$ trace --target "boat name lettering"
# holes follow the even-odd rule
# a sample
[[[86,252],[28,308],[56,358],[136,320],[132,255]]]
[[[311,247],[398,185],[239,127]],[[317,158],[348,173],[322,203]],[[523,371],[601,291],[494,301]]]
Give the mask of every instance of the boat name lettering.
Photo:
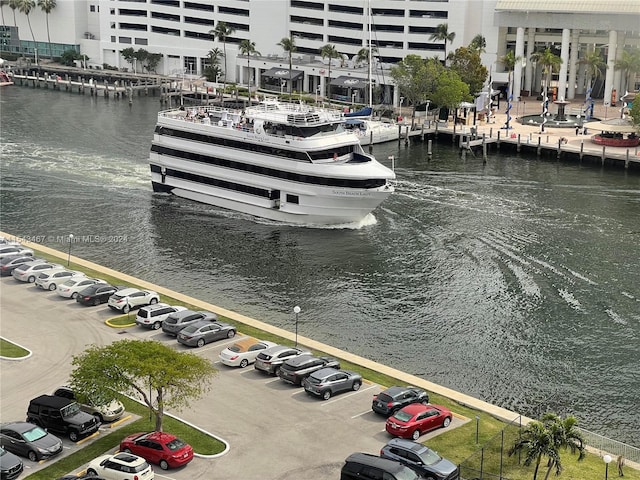
[[[369,196],[369,193],[365,191],[356,191],[338,190],[334,190],[331,192],[335,195],[350,196]]]

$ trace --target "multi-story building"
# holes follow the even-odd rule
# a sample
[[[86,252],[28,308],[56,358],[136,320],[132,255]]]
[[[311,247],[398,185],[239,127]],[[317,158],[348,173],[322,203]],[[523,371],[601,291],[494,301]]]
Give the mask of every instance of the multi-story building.
[[[386,101],[399,102],[399,96],[389,75],[389,67],[409,54],[444,59],[447,53],[469,43],[479,33],[486,38],[486,46],[482,58],[496,84],[506,82],[507,76],[499,59],[511,48],[522,60],[515,66],[513,90],[517,98],[521,91],[539,92],[543,69],[529,60],[534,50],[549,47],[564,60],[553,81],[559,96],[571,99],[586,92],[585,66],[580,63],[586,53],[600,47],[608,66],[600,95],[609,103],[613,91],[622,92],[627,82],[625,73],[613,67],[625,48],[639,48],[640,0],[598,0],[63,0],[47,15],[36,6],[28,16],[4,6],[2,37],[5,50],[21,51],[32,57],[50,57],[47,31],[51,39],[51,54],[58,57],[66,48],[75,48],[90,58],[89,64],[141,70],[123,59],[121,51],[128,47],[163,54],[157,72],[166,75],[201,75],[208,64],[208,52],[215,47],[227,53],[221,63],[227,81],[275,89],[325,94],[328,80],[342,100],[362,101],[361,95],[370,78],[384,89]],[[436,28],[444,22],[455,36],[451,42],[431,40]],[[296,45],[290,73],[287,53],[278,45],[284,37],[292,37]],[[325,44],[333,44],[344,58],[331,61],[319,55]],[[246,39],[254,43],[259,54],[246,57],[239,52],[240,42]],[[224,43],[211,32],[220,21],[232,28]],[[358,52],[374,47],[371,70],[367,61],[358,61]]]

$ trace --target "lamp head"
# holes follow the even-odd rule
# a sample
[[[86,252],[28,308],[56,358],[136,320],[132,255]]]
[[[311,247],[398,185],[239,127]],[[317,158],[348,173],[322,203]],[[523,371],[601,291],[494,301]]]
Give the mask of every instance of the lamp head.
[[[609,455],[607,454],[603,456],[603,461],[607,464],[608,464],[612,461],[612,457]]]
[[[300,307],[296,305],[293,309],[293,310],[295,314],[299,314],[301,312],[301,308]]]

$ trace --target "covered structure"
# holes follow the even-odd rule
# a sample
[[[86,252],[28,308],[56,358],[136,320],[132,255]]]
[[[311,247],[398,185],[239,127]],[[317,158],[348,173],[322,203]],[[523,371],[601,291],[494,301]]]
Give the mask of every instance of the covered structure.
[[[302,86],[300,82],[304,76],[304,72],[299,70],[290,70],[287,68],[281,68],[275,67],[261,73],[261,87],[266,89],[288,93],[289,91],[289,82],[292,82],[291,91],[302,91]]]

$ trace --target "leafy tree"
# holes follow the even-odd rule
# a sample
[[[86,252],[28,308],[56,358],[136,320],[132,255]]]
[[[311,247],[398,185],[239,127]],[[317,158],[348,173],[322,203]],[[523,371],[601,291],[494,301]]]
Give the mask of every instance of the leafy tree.
[[[124,60],[133,66],[134,62],[134,59],[136,59],[136,51],[131,47],[127,47],[120,52]]]
[[[470,48],[464,47],[460,47],[449,55],[449,67],[458,74],[461,79],[469,85],[469,91],[473,97],[482,90],[488,76],[488,70],[482,63],[479,52]]]
[[[368,68],[367,80],[367,86],[371,85],[371,68],[369,68],[372,60],[370,57],[370,53],[375,54],[379,51],[375,45],[370,48],[364,47],[359,50],[356,55],[355,61],[359,64],[366,63]],[[370,105],[372,104],[372,100],[369,96],[369,89],[368,87],[365,95]]]
[[[110,392],[115,392],[136,397],[144,402],[155,416],[155,431],[163,431],[163,420],[166,407],[183,408],[189,406],[190,401],[199,398],[210,389],[210,382],[217,372],[208,360],[193,354],[180,352],[159,342],[136,340],[122,340],[102,347],[94,345],[72,359],[71,385],[76,390],[89,393],[100,398],[108,397]]]
[[[476,51],[479,54],[484,53],[486,50],[486,41],[485,37],[481,34],[477,34],[472,40],[469,45],[469,49]]]
[[[17,26],[16,15],[16,10],[19,10],[20,4],[20,0],[9,0],[8,3],[9,7],[13,10],[14,26],[18,27]]]
[[[335,45],[331,44],[326,44],[321,48],[320,53],[322,58],[329,58],[328,73],[328,81],[326,87],[326,97],[330,99],[331,68],[333,59],[343,59],[344,57],[337,49]]]
[[[431,100],[438,106],[445,106],[451,109],[456,109],[461,102],[471,100],[469,93],[469,86],[465,82],[461,80],[459,76],[455,71],[449,69],[445,69],[437,78],[436,88],[431,95]]]
[[[136,61],[134,64],[134,73],[137,73],[137,66],[139,63],[143,70],[144,69],[144,65],[148,58],[149,54],[148,50],[142,49],[138,50],[134,52],[134,59],[135,57]]]
[[[455,38],[456,34],[453,32],[450,33],[448,30],[448,23],[444,23],[437,25],[435,32],[430,36],[430,40],[435,41],[444,41],[444,57],[446,62],[447,54],[447,42],[451,43]]]
[[[148,53],[146,60],[146,68],[148,72],[153,72],[157,74],[156,69],[158,65],[162,59],[162,54],[158,53]]]
[[[562,60],[560,57],[551,52],[550,48],[547,48],[543,51],[539,51],[532,54],[530,60],[541,65],[545,76],[545,81],[543,99],[548,99],[548,88],[550,84],[552,74],[555,70],[559,70]]]
[[[602,77],[607,67],[607,64],[602,57],[601,48],[597,48],[592,52],[587,53],[583,59],[578,62],[586,66],[587,84],[592,86],[592,80],[594,83],[597,79]]]
[[[277,45],[281,47],[284,51],[288,53],[289,65],[289,72],[290,76],[289,83],[289,93],[291,96],[292,90],[292,55],[297,49],[293,35],[288,36],[290,37],[285,37],[281,39],[281,40]]]
[[[37,0],[37,4],[44,13],[45,11],[46,18],[47,36],[48,40],[49,52],[49,58],[53,58],[52,54],[51,45],[49,26],[49,15],[56,7],[56,0]]]
[[[83,59],[84,56],[80,54],[80,53],[73,49],[68,49],[63,52],[60,58],[63,65],[70,66],[75,66],[75,60]]]
[[[509,50],[507,54],[499,58],[498,62],[503,64],[505,68],[508,72],[508,84],[509,94],[513,94],[512,78],[513,72],[516,64],[523,59],[519,56],[516,56],[513,50]]]
[[[632,107],[629,112],[629,115],[632,120],[632,121],[636,128],[636,130],[640,135],[640,100],[636,95],[636,100],[634,100]]]
[[[219,65],[220,60],[222,53],[219,48],[216,47],[208,52],[208,64],[203,73],[207,80],[212,82],[217,81],[218,77],[223,73]]]
[[[216,38],[223,43],[224,69],[224,89],[226,89],[226,78],[227,66],[226,61],[227,57],[226,52],[226,41],[227,37],[231,35],[235,32],[235,28],[227,25],[224,21],[219,21],[215,28],[208,33],[212,34]]]
[[[250,97],[251,74],[250,67],[250,55],[261,55],[259,51],[256,50],[256,43],[247,39],[243,39],[240,44],[239,49],[241,53],[247,56],[247,73],[248,77],[247,82],[247,86],[249,93]]]
[[[574,416],[569,416],[564,419],[552,413],[548,413],[542,416],[542,421],[546,428],[550,433],[554,444],[557,450],[563,449],[565,450],[569,449],[572,454],[579,452],[578,461],[583,460],[586,456],[583,436],[577,429],[577,420]],[[551,471],[555,468],[555,474],[559,475],[563,469],[560,455],[551,456],[547,465],[548,469],[544,480],[548,480]]]
[[[3,7],[9,4],[9,0],[0,0],[0,11],[2,23],[4,25],[6,25],[6,23],[4,15],[4,9]]]
[[[640,49],[636,48],[631,50],[627,49],[622,51],[621,58],[615,61],[614,65],[614,69],[621,71],[625,79],[625,88],[628,92],[630,85],[633,91],[633,81],[636,73],[640,72]]]
[[[390,75],[398,87],[400,94],[406,99],[407,104],[412,106],[412,126],[415,119],[415,110],[416,106],[426,101],[428,97],[433,91],[436,85],[437,77],[445,68],[438,62],[439,69],[417,55],[410,54],[397,64],[391,68]]]
[[[36,64],[37,62],[37,57],[35,53],[37,50],[35,38],[31,25],[29,16],[32,10],[35,8],[36,4],[35,0],[19,0],[18,6],[18,10],[26,15],[29,27],[32,37],[34,43],[34,56],[36,56]]]

